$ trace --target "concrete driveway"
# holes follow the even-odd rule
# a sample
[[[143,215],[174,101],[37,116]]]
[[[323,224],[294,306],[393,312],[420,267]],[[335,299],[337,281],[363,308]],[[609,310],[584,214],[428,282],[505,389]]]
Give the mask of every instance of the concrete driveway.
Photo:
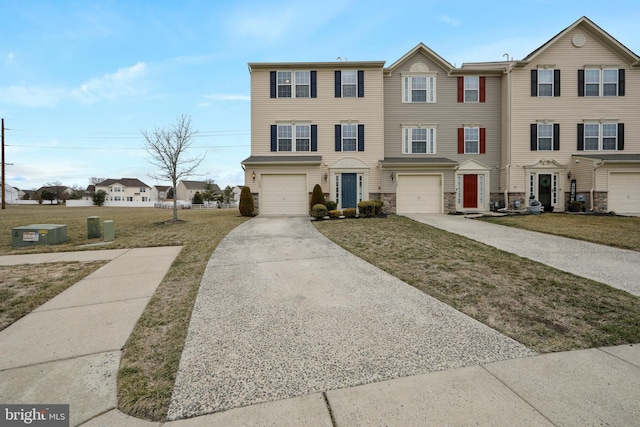
[[[524,230],[470,219],[460,215],[422,214],[406,215],[416,221],[473,239],[496,248],[519,255],[575,275],[597,281],[628,292],[640,297],[640,252],[622,249],[541,233]]]
[[[475,365],[533,355],[526,347],[419,291],[335,245],[315,230],[307,218],[284,218],[256,217],[233,230],[216,249],[206,269],[195,305],[168,415],[168,419],[179,419],[241,407],[430,372]]]

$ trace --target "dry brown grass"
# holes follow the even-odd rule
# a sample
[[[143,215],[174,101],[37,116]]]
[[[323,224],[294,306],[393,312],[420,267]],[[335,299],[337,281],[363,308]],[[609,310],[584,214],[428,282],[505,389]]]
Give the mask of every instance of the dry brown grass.
[[[9,266],[0,266],[0,330],[2,330],[80,280],[93,272],[107,262],[101,261],[96,262],[70,262]]]
[[[640,251],[640,217],[628,217],[601,215],[587,215],[556,213],[546,213],[541,215],[524,215],[482,218],[482,220],[508,226],[557,235],[630,250]]]
[[[492,327],[539,352],[551,352],[630,343],[640,343],[640,298],[602,284],[578,277],[450,233],[398,216],[391,216],[385,219],[372,219],[329,221],[315,223],[318,230],[349,251],[432,296]]]
[[[171,224],[172,211],[146,208],[109,208],[105,207],[77,208],[41,205],[37,206],[11,206],[0,214],[0,235],[7,236],[0,240],[0,254],[9,254],[62,251],[183,245],[183,248],[147,306],[124,348],[118,378],[118,394],[119,408],[132,415],[153,420],[162,420],[166,416],[194,302],[203,272],[211,255],[218,244],[228,232],[247,219],[239,216],[238,210],[180,210],[178,214],[179,222]],[[34,223],[54,223],[67,225],[68,242],[61,245],[34,247],[22,249],[11,247],[11,228]],[[116,231],[116,241],[105,246],[87,247],[82,246],[101,239],[87,239],[87,220],[88,216],[100,216],[102,220],[109,219],[114,220]]]

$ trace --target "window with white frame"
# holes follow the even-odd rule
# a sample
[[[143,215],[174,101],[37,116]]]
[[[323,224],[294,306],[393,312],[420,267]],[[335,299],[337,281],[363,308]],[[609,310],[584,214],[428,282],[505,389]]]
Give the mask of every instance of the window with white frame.
[[[357,151],[358,130],[358,126],[355,124],[342,124],[342,151]]]
[[[435,154],[436,152],[435,138],[436,134],[434,127],[403,127],[403,154]]]
[[[141,189],[140,187],[140,192],[146,192],[146,188],[142,187]]]
[[[289,152],[310,151],[310,147],[311,133],[309,124],[282,124],[277,126],[277,151]]]
[[[553,97],[554,89],[553,91],[554,73],[554,69],[537,69],[538,77],[537,81],[538,89],[537,95],[541,97],[546,96]]]
[[[133,202],[133,197],[131,196],[127,196],[126,199],[126,201],[131,202]]]
[[[479,76],[464,76],[464,103],[475,103],[479,102]]]
[[[618,123],[584,123],[584,150],[592,151],[609,150],[617,150],[618,146]]]
[[[435,76],[403,76],[403,103],[435,103]]]
[[[357,70],[346,70],[341,72],[342,97],[357,97]]]
[[[295,77],[294,81],[295,85],[295,98],[310,98],[310,71],[295,71],[294,75]]]
[[[619,69],[585,69],[584,73],[585,83],[585,96],[618,96],[618,87]]]
[[[553,124],[548,124],[538,123],[537,132],[537,151],[549,151],[553,150]]]
[[[464,148],[465,154],[479,154],[479,127],[464,127]]]
[[[277,71],[277,98],[292,98],[292,71]]]

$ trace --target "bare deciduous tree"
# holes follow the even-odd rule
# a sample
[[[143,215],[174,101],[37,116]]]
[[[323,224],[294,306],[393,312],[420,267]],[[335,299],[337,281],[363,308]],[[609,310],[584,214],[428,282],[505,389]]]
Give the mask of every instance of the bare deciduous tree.
[[[106,178],[95,177],[91,177],[89,180],[89,184],[91,185],[95,185],[100,183],[106,180]]]
[[[176,196],[178,180],[194,174],[197,168],[203,160],[205,155],[198,157],[184,158],[191,145],[192,139],[197,132],[191,129],[191,117],[184,114],[176,119],[176,123],[166,128],[156,128],[151,132],[144,130],[142,134],[145,140],[144,148],[151,157],[148,161],[160,170],[158,174],[149,176],[155,179],[171,181],[173,192],[173,222],[177,221],[177,200]]]

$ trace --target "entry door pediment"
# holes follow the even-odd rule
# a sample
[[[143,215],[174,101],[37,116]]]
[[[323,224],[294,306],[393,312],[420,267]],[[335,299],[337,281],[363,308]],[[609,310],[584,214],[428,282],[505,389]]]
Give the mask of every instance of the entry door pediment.
[[[329,168],[332,170],[347,170],[364,169],[368,170],[369,166],[365,163],[359,159],[351,157],[347,157],[349,158],[344,158],[337,161],[330,165]]]
[[[461,164],[460,165],[457,169],[459,171],[485,171],[490,169],[489,167],[475,160],[471,159]]]

